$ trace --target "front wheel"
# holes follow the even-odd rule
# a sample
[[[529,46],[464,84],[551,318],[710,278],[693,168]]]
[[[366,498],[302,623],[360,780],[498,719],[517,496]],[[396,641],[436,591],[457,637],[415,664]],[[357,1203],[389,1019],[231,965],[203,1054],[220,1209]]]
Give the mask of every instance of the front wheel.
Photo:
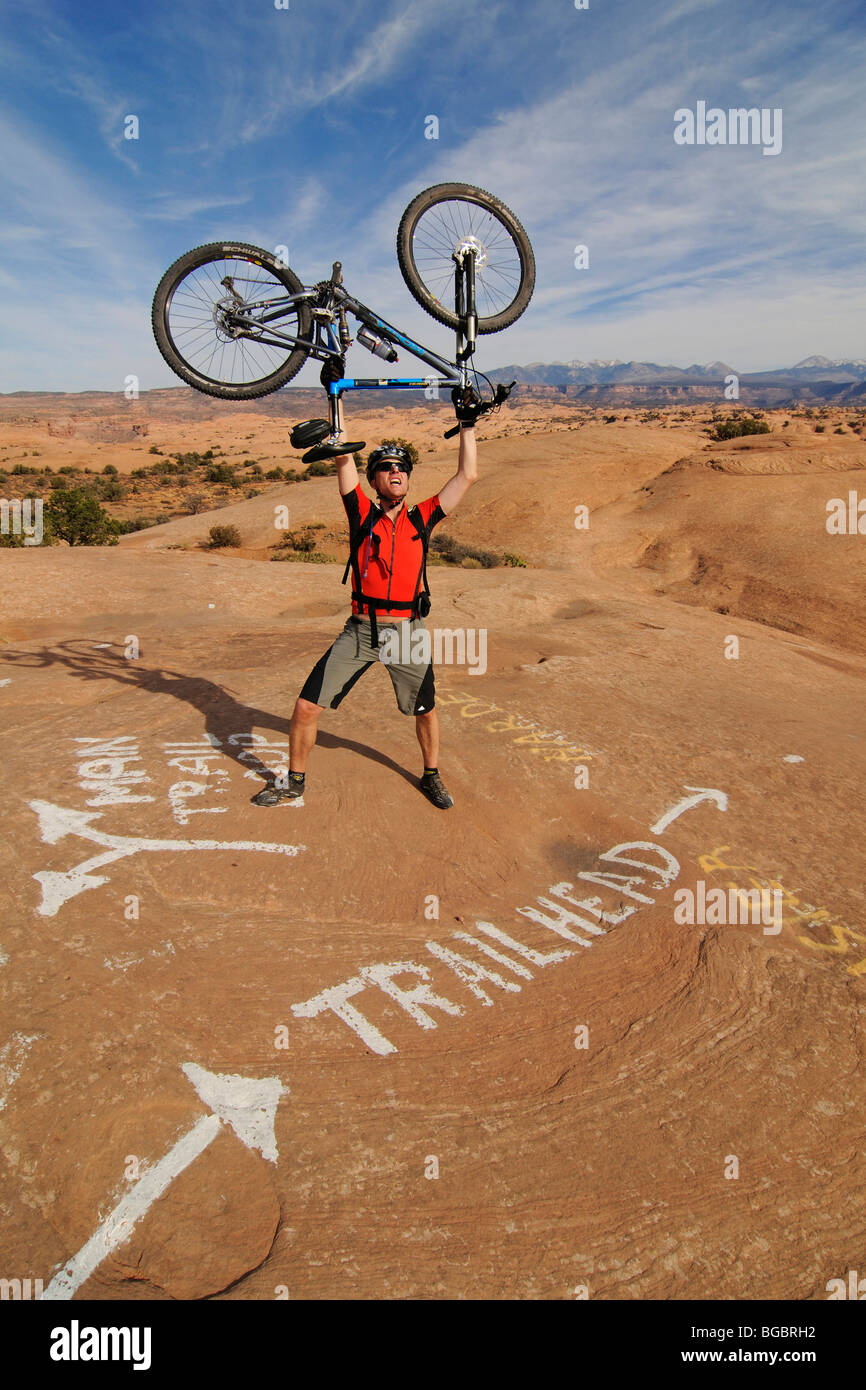
[[[298,373],[311,351],[284,339],[311,339],[312,317],[307,301],[294,299],[305,290],[295,273],[269,252],[243,243],[218,243],[198,247],[178,259],[161,278],[153,300],[152,323],[157,345],[166,362],[180,378],[203,393],[229,400],[255,399],[279,389]]]
[[[483,189],[460,183],[434,185],[416,196],[405,210],[398,229],[397,254],[402,275],[415,300],[436,320],[456,330],[462,326],[454,307],[454,253],[472,246],[475,251],[475,284],[478,334],[494,333],[514,323],[526,309],[535,285],[535,262],[531,243],[521,223],[505,204]]]

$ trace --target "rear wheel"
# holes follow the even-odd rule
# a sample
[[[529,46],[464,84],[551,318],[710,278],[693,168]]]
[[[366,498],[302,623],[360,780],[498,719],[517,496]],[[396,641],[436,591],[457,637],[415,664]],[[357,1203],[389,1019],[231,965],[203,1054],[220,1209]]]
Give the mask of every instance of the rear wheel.
[[[278,310],[283,299],[302,293],[304,287],[293,272],[269,252],[241,243],[218,243],[198,247],[175,261],[157,286],[152,309],[153,330],[160,352],[175,374],[200,391],[224,399],[255,399],[279,389],[296,375],[309,355],[309,349],[281,343],[273,332],[309,340],[313,323],[308,303],[285,304],[285,313],[265,324],[260,317]]]
[[[475,271],[477,330],[480,335],[496,332],[515,322],[528,306],[535,284],[535,261],[530,241],[520,222],[505,204],[484,190],[466,184],[452,183],[433,186],[417,195],[405,210],[398,229],[397,254],[402,275],[415,300],[436,320],[456,330],[461,326],[454,308],[454,252],[470,246],[476,250]]]

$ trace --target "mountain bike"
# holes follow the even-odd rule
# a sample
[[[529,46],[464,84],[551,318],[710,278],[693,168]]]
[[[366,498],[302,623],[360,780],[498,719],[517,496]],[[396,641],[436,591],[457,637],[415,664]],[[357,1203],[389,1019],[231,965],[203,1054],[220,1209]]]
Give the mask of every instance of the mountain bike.
[[[456,355],[452,362],[406,335],[348,292],[343,283],[341,261],[333,262],[330,278],[307,287],[277,254],[241,242],[210,243],[184,254],[167,270],[154,293],[152,327],[161,354],[175,373],[195,389],[225,400],[254,400],[284,387],[310,358],[323,362],[321,379],[328,396],[329,420],[304,422],[292,432],[295,447],[313,446],[303,460],[335,457],[365,445],[341,443],[343,391],[448,388],[478,415],[499,407],[515,384],[497,386],[485,400],[473,362],[477,336],[495,333],[515,323],[529,304],[535,284],[535,259],[528,236],[516,216],[494,195],[471,185],[447,182],[420,192],[404,210],[397,233],[397,257],[402,276],[413,297],[434,319],[456,331]],[[388,364],[398,360],[398,346],[439,373],[421,378],[360,378],[345,375],[345,354],[354,341]],[[358,323],[354,339],[349,331],[348,315]]]

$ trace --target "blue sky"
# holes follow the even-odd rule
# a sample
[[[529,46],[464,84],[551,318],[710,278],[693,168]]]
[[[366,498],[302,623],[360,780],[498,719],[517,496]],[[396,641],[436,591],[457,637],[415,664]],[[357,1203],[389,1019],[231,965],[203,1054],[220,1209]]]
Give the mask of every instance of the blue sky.
[[[536,293],[527,313],[504,334],[480,339],[479,367],[553,360],[629,358],[681,365],[722,359],[743,372],[790,364],[813,352],[835,358],[866,357],[866,81],[866,15],[861,0],[657,0],[593,0],[580,12],[570,0],[291,0],[283,11],[270,0],[148,0],[134,6],[91,0],[0,0],[0,316],[0,390],[118,390],[131,372],[144,388],[180,384],[158,355],[148,324],[152,292],[167,264],[198,243],[227,238],[289,248],[289,264],[307,284],[322,277],[339,257],[348,288],[390,320],[449,356],[454,337],[419,310],[403,285],[393,248],[399,215],[414,193],[433,183],[457,179],[490,189],[514,209],[530,233],[539,266]],[[700,100],[711,106],[782,108],[782,152],[769,158],[755,146],[677,146],[673,113]],[[124,117],[139,117],[139,140],[123,139]],[[577,243],[589,246],[589,270],[573,268]],[[366,374],[373,359],[356,347],[349,363]],[[429,114],[439,118],[439,140],[423,138]],[[308,366],[295,384],[317,380]]]

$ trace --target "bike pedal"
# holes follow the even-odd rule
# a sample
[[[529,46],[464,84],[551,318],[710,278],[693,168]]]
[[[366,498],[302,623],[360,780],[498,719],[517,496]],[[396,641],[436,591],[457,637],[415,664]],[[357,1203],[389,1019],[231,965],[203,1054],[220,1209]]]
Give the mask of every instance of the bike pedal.
[[[366,441],[347,442],[337,445],[319,444],[302,455],[302,462],[307,463],[324,460],[330,460],[343,455],[351,454],[366,447]]]

